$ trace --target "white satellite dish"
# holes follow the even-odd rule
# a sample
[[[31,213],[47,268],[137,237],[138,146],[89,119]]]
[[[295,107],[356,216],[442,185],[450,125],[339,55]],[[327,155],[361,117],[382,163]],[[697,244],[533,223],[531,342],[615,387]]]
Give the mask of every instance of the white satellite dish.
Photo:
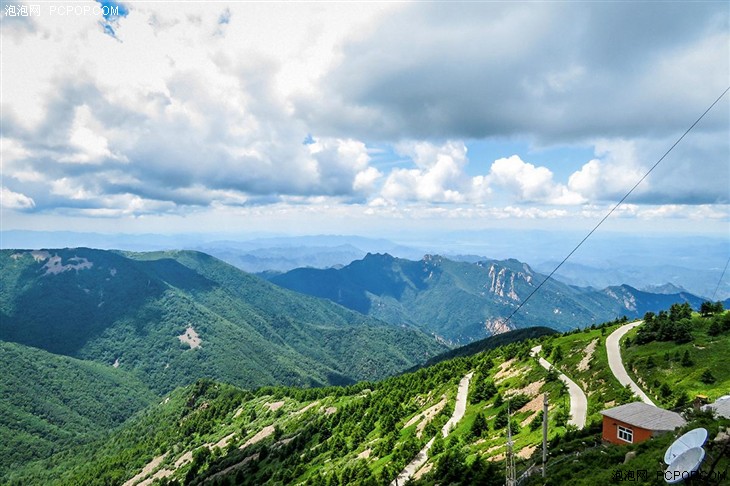
[[[691,477],[692,473],[698,470],[705,456],[705,451],[700,447],[694,447],[683,452],[673,460],[665,472],[664,476],[667,483],[672,484],[678,483]]]
[[[677,457],[684,452],[693,448],[702,447],[706,441],[708,436],[707,430],[703,428],[696,428],[686,433],[674,441],[667,450],[664,457],[664,462],[669,465]]]

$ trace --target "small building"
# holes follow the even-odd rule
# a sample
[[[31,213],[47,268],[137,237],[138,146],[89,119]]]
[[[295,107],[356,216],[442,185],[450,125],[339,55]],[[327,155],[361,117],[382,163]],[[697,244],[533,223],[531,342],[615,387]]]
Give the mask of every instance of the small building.
[[[641,402],[634,402],[602,411],[603,419],[602,439],[607,442],[620,445],[639,443],[647,440],[654,436],[667,432],[673,431],[677,428],[686,425],[686,421],[677,413],[666,410]]]

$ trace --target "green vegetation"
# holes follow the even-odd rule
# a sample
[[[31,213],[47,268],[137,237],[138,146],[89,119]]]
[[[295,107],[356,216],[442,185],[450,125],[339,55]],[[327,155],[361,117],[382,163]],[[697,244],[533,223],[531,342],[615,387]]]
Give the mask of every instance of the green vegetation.
[[[511,314],[517,304],[547,277],[533,271],[527,264],[512,259],[501,261],[490,260],[473,263],[451,261],[445,257],[428,255],[418,262],[382,254],[368,254],[364,259],[355,261],[339,270],[329,269],[300,268],[270,278],[274,283],[299,292],[325,298],[357,311],[394,324],[408,323],[455,343],[464,344],[502,331],[499,321]],[[575,328],[577,324],[602,322],[622,315],[637,317],[650,310],[657,311],[677,302],[690,301],[691,305],[698,306],[702,300],[688,294],[661,295],[642,292],[628,286],[610,287],[602,291],[573,287],[551,279],[533,297],[525,310],[512,318],[510,325],[517,329],[541,326],[548,322],[552,328],[564,331]]]
[[[108,366],[82,361],[11,343],[0,342],[0,452],[0,483],[4,474],[30,461],[47,457],[57,451],[96,439],[108,429],[117,427],[136,412],[149,405],[156,399],[155,395],[138,380],[127,373]]]
[[[544,329],[522,330],[485,340],[397,376],[382,377],[434,356],[441,347],[417,331],[392,327],[325,301],[295,294],[239,271],[207,255],[191,252],[128,254],[78,249],[58,250],[37,261],[30,254],[2,253],[1,337],[101,362],[87,362],[12,343],[0,342],[3,368],[0,429],[4,458],[0,465],[0,484],[115,485],[148,479],[162,485],[386,485],[433,438],[428,461],[412,483],[417,485],[456,484],[503,484],[506,427],[512,431],[519,474],[538,463],[545,395],[548,399],[550,465],[546,484],[607,484],[629,450],[638,453],[625,466],[653,471],[672,434],[630,447],[600,445],[600,410],[634,399],[610,374],[604,341],[626,318],[557,335]],[[706,306],[700,315],[680,304],[651,317],[625,338],[624,360],[641,385],[664,406],[684,406],[698,393],[714,398],[727,392],[730,376],[723,357],[730,355],[730,317],[715,306]],[[530,353],[539,344],[545,357],[587,391],[589,407],[587,427],[582,432],[569,425],[569,396],[556,371],[547,372]],[[465,414],[444,439],[441,432],[455,410],[458,383],[472,372]],[[59,266],[93,262],[93,266],[46,275],[48,260],[57,253]],[[700,414],[691,424],[707,424],[713,438],[726,420],[712,422]],[[428,272],[451,265],[439,259]],[[108,316],[98,310],[115,300]],[[160,399],[146,387],[168,394]],[[528,484],[544,484],[533,477]],[[272,386],[284,383],[304,386]]]
[[[0,338],[56,353],[112,365],[131,372],[160,394],[204,376],[245,387],[285,384],[303,386],[318,386],[379,379],[408,368],[448,349],[416,329],[391,326],[328,302],[287,291],[202,253],[182,251],[133,254],[80,248],[32,252],[0,250]],[[179,338],[192,331],[201,341],[184,342]]]
[[[730,354],[730,312],[723,312],[722,307],[707,303],[703,308],[713,308],[712,312],[697,314],[683,306],[673,306],[668,313],[660,312],[658,316],[647,315],[646,323],[628,334],[624,343],[623,357],[627,370],[635,376],[637,381],[657,403],[669,408],[680,408],[687,405],[697,395],[707,395],[711,400],[726,394],[730,388],[730,369],[727,365],[727,358]]]
[[[533,340],[503,346],[488,352],[454,359],[380,382],[363,382],[353,386],[310,389],[265,387],[252,392],[205,380],[172,393],[169,397],[126,423],[120,430],[96,443],[55,455],[52,461],[38,461],[8,477],[10,484],[107,484],[129,480],[155,458],[162,457],[156,471],[170,471],[165,480],[177,484],[288,484],[383,484],[389,482],[431,438],[438,435],[452,413],[458,382],[471,369],[474,373],[466,415],[447,439],[438,438],[431,452],[433,471],[421,479],[427,484],[450,477],[456,470],[462,478],[491,484],[501,467],[485,459],[503,452],[508,406],[512,410],[511,423],[517,450],[526,450],[539,440],[541,431],[527,426],[540,418],[543,391],[550,396],[551,438],[565,434],[564,389],[559,381],[547,381],[547,372],[528,355]]]

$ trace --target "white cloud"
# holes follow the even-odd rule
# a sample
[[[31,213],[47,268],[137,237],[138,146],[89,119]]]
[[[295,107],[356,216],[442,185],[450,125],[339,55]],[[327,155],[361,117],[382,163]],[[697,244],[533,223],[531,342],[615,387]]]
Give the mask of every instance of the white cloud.
[[[31,209],[36,205],[32,198],[20,193],[15,192],[3,186],[4,187],[0,187],[0,192],[2,203],[2,207],[8,209]]]
[[[532,164],[524,162],[519,156],[514,155],[510,157],[498,159],[491,166],[488,179],[491,183],[508,189],[516,196],[519,201],[530,202],[540,202],[550,204],[579,204],[586,201],[580,195],[553,180],[553,174],[547,167],[537,167]]]
[[[533,8],[491,3],[468,5],[361,3],[241,3],[218,8],[205,3],[163,4],[131,3],[129,15],[115,25],[117,40],[105,34],[94,16],[39,16],[21,27],[3,24],[3,128],[2,149],[6,199],[20,209],[81,215],[132,216],[236,209],[245,205],[284,214],[287,204],[350,214],[338,204],[405,218],[427,213],[435,217],[558,218],[567,206],[618,200],[672,141],[673,133],[710,101],[716,87],[727,80],[727,10],[706,3],[698,7],[615,4],[540,4]],[[718,107],[638,190],[634,202],[644,206],[621,212],[628,217],[712,217],[712,204],[728,203],[728,144],[726,111]],[[487,174],[473,175],[464,141],[504,135],[539,143],[595,144],[595,156],[566,180],[556,180],[558,162],[533,165],[516,156],[496,160]],[[484,207],[507,191],[512,197],[507,208]],[[389,168],[395,152],[413,165]],[[708,205],[692,214],[685,204]],[[373,151],[370,144],[386,148],[385,154]],[[316,143],[301,143],[311,133]],[[562,205],[558,211],[542,205]]]
[[[618,140],[603,140],[596,143],[595,150],[598,159],[594,159],[583,165],[581,169],[570,176],[568,182],[569,189],[592,201],[612,199],[618,200],[641,179],[646,170],[639,165],[635,145],[632,141]],[[640,192],[648,189],[650,181],[646,179],[642,187],[636,190]]]
[[[396,145],[396,152],[411,159],[418,168],[414,169],[405,169],[397,168],[392,171],[385,182],[381,193],[384,198],[394,201],[399,200],[411,200],[452,203],[463,202],[467,196],[464,191],[469,190],[469,178],[464,174],[463,169],[467,162],[466,154],[467,150],[463,142],[450,141],[438,146],[428,142],[406,142]]]

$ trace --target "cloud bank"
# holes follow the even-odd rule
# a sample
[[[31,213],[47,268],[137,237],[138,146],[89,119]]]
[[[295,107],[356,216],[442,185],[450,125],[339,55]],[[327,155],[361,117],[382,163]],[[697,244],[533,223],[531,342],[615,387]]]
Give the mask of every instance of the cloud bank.
[[[298,206],[359,208],[360,214],[412,214],[485,214],[537,218],[590,213],[590,207],[618,200],[726,86],[730,76],[729,15],[724,5],[709,3],[657,3],[541,4],[495,3],[458,4],[181,4],[129,3],[123,15],[106,19],[89,16],[41,16],[3,21],[3,68],[2,105],[3,211],[124,218],[234,208]],[[727,218],[730,142],[726,98],[637,190],[631,203],[650,208],[656,217],[709,214]],[[490,160],[473,161],[468,148],[474,140],[525,139],[535,150],[590,145],[595,156],[566,171],[559,161],[536,164],[529,153],[504,153]],[[381,164],[378,152],[383,147],[396,164]],[[689,206],[714,208],[693,213]]]

